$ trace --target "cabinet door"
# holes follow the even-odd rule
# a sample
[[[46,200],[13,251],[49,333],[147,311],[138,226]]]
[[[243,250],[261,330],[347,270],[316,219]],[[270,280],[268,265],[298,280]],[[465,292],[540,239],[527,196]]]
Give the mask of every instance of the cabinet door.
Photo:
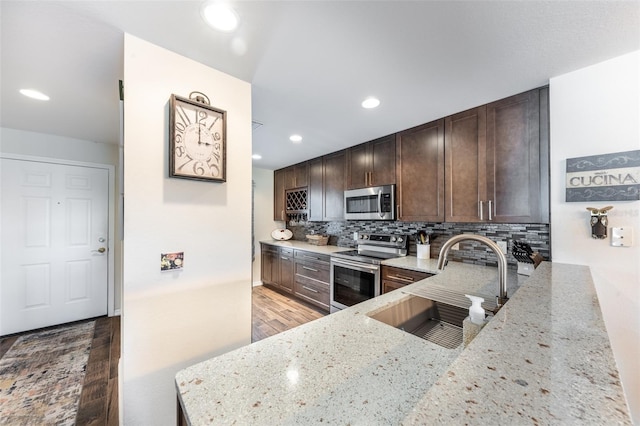
[[[487,156],[486,160],[487,174],[487,220],[491,221],[513,223],[536,223],[542,221],[541,179],[540,173],[541,157],[540,134],[540,97],[538,89],[507,98],[487,105]]]
[[[277,285],[279,278],[279,270],[278,251],[277,247],[273,247],[268,245],[263,245],[261,252],[261,279],[264,284],[273,285]]]
[[[279,254],[279,279],[278,284],[281,289],[289,292],[293,292],[294,286],[294,266],[293,249],[287,249],[281,248]]]
[[[291,189],[295,188],[304,187],[308,185],[308,164],[309,163],[305,162],[288,167],[285,169],[285,189]]]
[[[344,196],[346,172],[345,162],[346,160],[346,151],[340,151],[340,152],[328,155],[323,158],[324,163],[323,167],[324,189],[324,210],[323,219],[326,221],[340,221],[344,220]]]
[[[274,171],[274,220],[278,221],[282,221],[286,220],[285,211],[285,169],[282,169]]]
[[[370,151],[370,159],[371,169],[369,181],[369,186],[378,186],[396,184],[396,144],[395,135],[391,135],[386,137],[379,139],[369,143]]]
[[[445,221],[450,222],[476,222],[485,220],[486,183],[486,107],[483,106],[445,118]]]
[[[347,189],[352,189],[363,188],[368,186],[370,167],[368,144],[361,144],[347,149],[346,161],[347,163]]]
[[[444,200],[444,120],[439,120],[397,134],[396,146],[398,213],[398,220],[405,221],[418,221],[443,222],[445,213]]]
[[[323,221],[323,203],[324,199],[323,186],[323,161],[321,157],[313,160],[309,161],[309,171],[308,194],[307,198],[308,204],[308,221]]]

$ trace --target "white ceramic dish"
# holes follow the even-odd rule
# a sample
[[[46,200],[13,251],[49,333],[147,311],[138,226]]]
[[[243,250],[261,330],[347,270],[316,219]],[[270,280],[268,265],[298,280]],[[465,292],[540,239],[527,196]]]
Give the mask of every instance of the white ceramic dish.
[[[271,235],[274,240],[288,240],[292,238],[293,234],[289,229],[277,229],[273,231],[272,231]]]

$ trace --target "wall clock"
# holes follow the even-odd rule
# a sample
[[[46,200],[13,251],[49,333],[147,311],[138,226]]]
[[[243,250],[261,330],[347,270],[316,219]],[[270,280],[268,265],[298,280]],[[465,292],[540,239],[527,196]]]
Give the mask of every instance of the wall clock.
[[[193,92],[186,98],[171,94],[169,117],[170,124],[169,133],[169,173],[170,177],[221,182],[226,182],[226,111],[215,108],[211,106],[207,97],[199,92]]]

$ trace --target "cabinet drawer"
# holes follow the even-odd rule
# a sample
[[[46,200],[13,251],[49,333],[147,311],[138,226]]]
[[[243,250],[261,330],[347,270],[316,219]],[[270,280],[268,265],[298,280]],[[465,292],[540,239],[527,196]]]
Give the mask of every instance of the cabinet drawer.
[[[405,287],[406,284],[401,284],[393,281],[383,280],[382,283],[382,293],[384,294],[397,289]]]
[[[293,260],[294,252],[294,250],[289,248],[282,248],[281,246],[280,251],[280,255],[289,259]]]
[[[321,262],[325,262],[328,264],[330,260],[330,256],[328,255],[321,254],[310,252],[303,250],[295,250],[295,259],[298,260],[308,261]]]
[[[296,275],[295,288],[295,294],[301,298],[329,310],[329,300],[330,296],[329,291],[329,284],[326,282],[321,282],[305,276]]]
[[[261,250],[264,252],[273,253],[277,254],[278,252],[278,247],[273,245],[262,243],[261,244]]]
[[[295,269],[296,279],[299,277],[306,277],[320,282],[329,283],[330,277],[330,272],[329,265],[319,262],[300,261],[296,261],[295,265]]]
[[[406,269],[401,268],[391,267],[383,265],[382,268],[382,279],[385,280],[394,281],[398,283],[402,283],[406,285],[416,282],[429,277],[433,275],[428,273]]]

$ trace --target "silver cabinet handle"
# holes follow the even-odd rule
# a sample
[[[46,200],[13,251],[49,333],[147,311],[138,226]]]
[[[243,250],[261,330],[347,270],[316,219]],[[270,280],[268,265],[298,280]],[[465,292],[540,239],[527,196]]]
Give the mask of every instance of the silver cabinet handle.
[[[308,270],[314,272],[318,272],[318,270],[316,269],[305,266],[301,266],[304,268],[302,269]]]
[[[483,201],[479,201],[479,215],[480,221],[483,221],[483,206],[484,202]]]
[[[491,221],[493,220],[493,210],[492,212],[493,205],[492,200],[489,200],[488,203],[488,220]]]
[[[315,293],[319,293],[319,291],[312,288],[306,286],[302,286],[302,288]]]
[[[397,275],[393,276],[389,276],[390,279],[395,279],[401,281],[409,282],[413,282],[415,280],[411,277],[408,277]]]

